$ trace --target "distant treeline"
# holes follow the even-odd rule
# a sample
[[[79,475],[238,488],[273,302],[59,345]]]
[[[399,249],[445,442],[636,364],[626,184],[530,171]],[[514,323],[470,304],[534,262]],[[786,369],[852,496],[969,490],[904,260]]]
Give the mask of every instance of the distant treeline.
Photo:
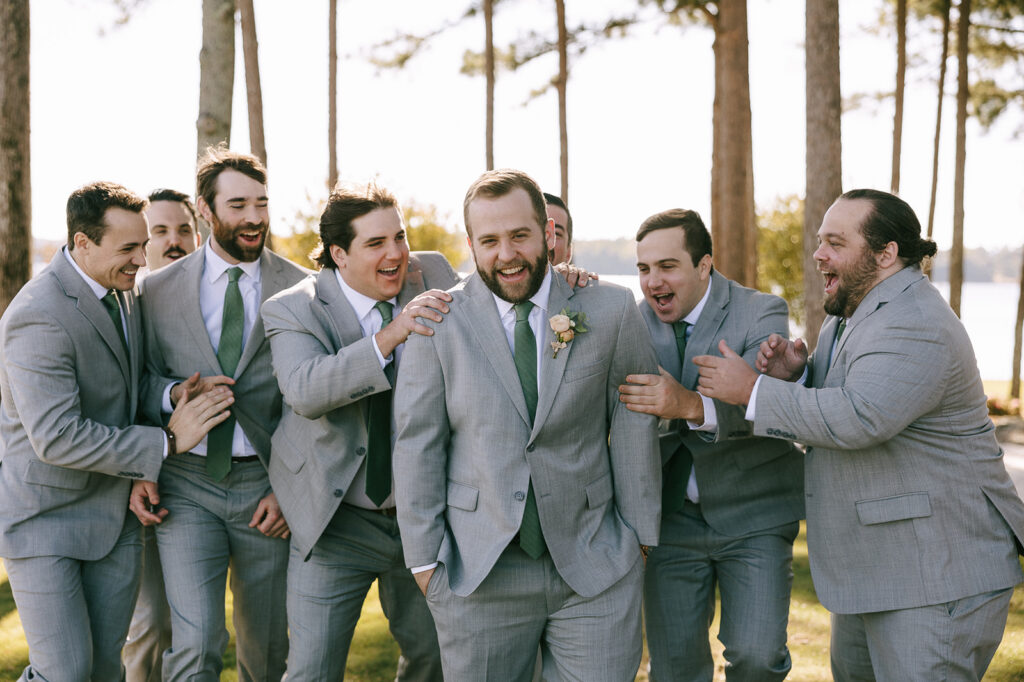
[[[636,275],[635,240],[623,238],[614,240],[580,240],[573,243],[573,262],[592,271],[614,275]],[[1004,247],[997,250],[988,250],[981,248],[965,250],[964,267],[965,281],[988,282],[1017,282],[1021,268],[1021,248]],[[933,278],[937,281],[947,281],[949,268],[949,250],[942,250],[936,257],[933,269]]]

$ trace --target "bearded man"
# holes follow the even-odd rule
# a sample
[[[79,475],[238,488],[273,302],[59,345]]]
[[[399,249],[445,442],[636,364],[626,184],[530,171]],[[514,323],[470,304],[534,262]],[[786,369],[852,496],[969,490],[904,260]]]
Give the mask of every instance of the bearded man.
[[[935,243],[920,237],[920,225],[912,209],[896,196],[876,190],[853,190],[842,195],[829,209],[818,232],[819,246],[814,256],[824,277],[827,316],[809,366],[805,345],[774,336],[763,342],[755,365],[766,374],[760,377],[723,343],[723,358],[699,356],[702,394],[744,406],[755,435],[804,442],[807,533],[811,570],[818,598],[832,614],[831,661],[835,680],[980,680],[1002,638],[1013,588],[1022,578],[1018,555],[1024,533],[1024,507],[1007,472],[988,412],[972,345],[962,324],[918,266],[936,251]],[[800,376],[807,366],[807,387],[788,381]]]
[[[231,566],[239,680],[279,680],[284,673],[288,646],[285,606],[285,576],[288,557],[288,527],[268,481],[271,436],[280,418],[282,404],[259,311],[262,301],[302,280],[308,272],[263,248],[269,224],[266,170],[257,158],[220,147],[209,149],[197,168],[197,208],[212,230],[206,245],[172,266],[151,274],[142,285],[148,377],[143,388],[143,405],[149,418],[159,424],[182,397],[220,386],[230,386],[235,396],[230,418],[190,451],[168,460],[157,483],[137,483],[132,492],[132,509],[145,525],[158,524],[156,535],[172,619],[172,646],[163,653],[163,679],[219,679],[223,653],[228,643],[224,607],[227,572]]]

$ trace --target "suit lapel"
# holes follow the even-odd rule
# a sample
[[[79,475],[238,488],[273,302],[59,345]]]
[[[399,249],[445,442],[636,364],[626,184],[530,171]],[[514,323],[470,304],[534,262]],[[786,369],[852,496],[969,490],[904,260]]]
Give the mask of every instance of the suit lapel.
[[[336,353],[339,348],[353,344],[362,338],[362,330],[355,312],[348,300],[344,295],[337,280],[336,270],[325,268],[317,276],[317,290],[319,298],[332,324],[335,338],[340,342],[331,351]]]
[[[681,379],[682,364],[679,355],[674,332],[672,325],[662,322],[645,301],[640,304],[641,314],[650,333],[659,364],[663,368],[677,380]]]
[[[269,298],[284,288],[286,284],[280,274],[281,264],[274,259],[270,251],[263,249],[260,259],[261,288],[260,307]],[[266,337],[261,315],[257,309],[253,326],[243,347],[243,351],[234,375],[238,377],[242,375],[248,365],[266,341]]]
[[[538,403],[535,415],[533,431],[534,435],[545,421],[553,405],[554,400],[562,381],[568,359],[575,344],[575,340],[555,354],[550,344],[556,340],[546,318],[543,323],[543,341],[540,347],[541,357],[538,381]],[[548,318],[570,308],[570,301],[575,293],[557,273],[552,272],[547,311]]]
[[[695,391],[700,372],[692,360],[695,356],[708,354],[719,355],[717,341],[721,327],[724,321],[729,301],[728,283],[713,271],[709,285],[711,289],[703,310],[693,328],[687,343],[680,384]]]
[[[205,375],[222,373],[218,359],[203,318],[200,302],[201,281],[204,271],[206,246],[187,257],[182,263],[182,272],[176,277],[185,280],[183,286],[178,286],[173,282],[167,282],[165,286],[172,287],[178,302],[181,318],[192,337],[193,348],[198,349],[208,366],[208,371],[201,373]]]
[[[129,348],[130,374],[130,418],[134,423],[138,398],[137,393],[142,374],[143,362],[143,333],[141,319],[138,309],[138,300],[135,290],[128,292],[123,292],[123,300],[128,331],[127,338]]]
[[[822,388],[833,356],[832,348],[838,328],[838,318],[829,314],[823,323],[819,335],[818,348],[813,357],[811,383],[814,388]]]
[[[525,400],[505,331],[499,319],[496,306],[491,292],[482,281],[476,272],[468,279],[465,289],[467,295],[466,304],[463,308],[468,319],[466,323],[477,342],[482,357],[486,358],[491,365],[522,419],[530,425],[530,419]],[[452,313],[456,313],[460,308],[456,306]]]

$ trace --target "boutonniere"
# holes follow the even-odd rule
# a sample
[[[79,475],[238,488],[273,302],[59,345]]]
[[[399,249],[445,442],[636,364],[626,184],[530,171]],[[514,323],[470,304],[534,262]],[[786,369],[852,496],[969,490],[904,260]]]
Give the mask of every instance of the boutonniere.
[[[572,341],[577,334],[585,333],[589,330],[585,327],[586,313],[564,309],[560,313],[549,318],[549,324],[555,335],[556,340],[550,343],[553,350],[552,358],[556,358],[559,350],[566,348],[568,343]]]

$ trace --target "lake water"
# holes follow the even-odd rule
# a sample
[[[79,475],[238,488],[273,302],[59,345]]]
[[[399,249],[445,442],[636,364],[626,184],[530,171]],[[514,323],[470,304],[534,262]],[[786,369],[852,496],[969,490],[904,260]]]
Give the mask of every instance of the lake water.
[[[974,345],[980,372],[983,379],[992,380],[1009,380],[1011,376],[1011,361],[1014,334],[1013,327],[1015,320],[1019,286],[1014,283],[968,282],[964,284],[961,302],[962,320]],[[642,296],[639,285],[639,278],[634,275],[601,275],[603,279],[629,288],[639,300]],[[937,282],[936,286],[948,301],[949,282]]]

